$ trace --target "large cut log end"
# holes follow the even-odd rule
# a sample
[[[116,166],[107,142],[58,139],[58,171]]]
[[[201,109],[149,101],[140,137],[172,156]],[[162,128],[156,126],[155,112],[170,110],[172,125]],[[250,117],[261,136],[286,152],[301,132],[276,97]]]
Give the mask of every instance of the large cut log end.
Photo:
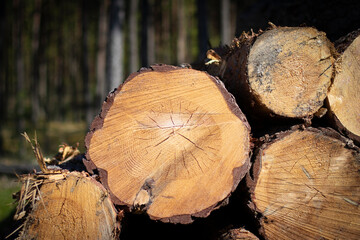
[[[360,201],[360,154],[359,150],[343,137],[333,130],[309,128],[305,130],[294,130],[278,134],[277,138],[262,146],[256,156],[253,172],[255,183],[247,176],[247,180],[252,190],[252,200],[254,204],[254,209],[261,215],[262,233],[266,239],[286,239],[290,237],[294,239],[318,239],[322,238],[333,239],[357,239],[360,234],[360,213],[359,209]]]
[[[92,167],[98,168],[103,182],[111,191],[113,199],[117,204],[124,205],[133,210],[145,210],[152,219],[171,222],[188,223],[193,221],[192,217],[205,217],[230,195],[249,168],[250,140],[250,128],[245,118],[232,97],[225,89],[220,81],[204,72],[164,65],[158,65],[131,75],[123,85],[110,95],[104,104],[100,116],[93,121],[91,132],[86,136],[87,159]]]
[[[330,112],[334,122],[340,131],[342,131],[360,144],[360,35],[360,29],[357,32],[357,37],[349,44],[336,63],[337,69],[337,73],[328,95],[328,100]]]

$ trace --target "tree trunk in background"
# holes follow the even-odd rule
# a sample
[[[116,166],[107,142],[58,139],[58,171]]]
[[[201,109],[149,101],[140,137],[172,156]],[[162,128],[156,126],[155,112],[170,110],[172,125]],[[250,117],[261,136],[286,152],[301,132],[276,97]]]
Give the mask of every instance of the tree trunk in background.
[[[32,91],[31,95],[32,103],[32,121],[34,125],[35,126],[36,126],[39,118],[40,112],[40,104],[39,87],[40,83],[39,74],[39,37],[41,22],[41,7],[42,1],[40,0],[36,0],[35,3],[35,10],[33,15],[32,42]]]
[[[221,45],[230,44],[231,40],[231,34],[230,9],[230,0],[222,0],[221,3]]]
[[[53,94],[56,96],[50,96],[54,101],[52,106],[58,106],[55,108],[51,107],[52,110],[56,120],[64,121],[65,119],[64,113],[66,108],[64,99],[65,81],[65,53],[64,42],[66,38],[64,35],[64,28],[60,24],[57,33],[57,47],[56,45],[57,56],[55,60],[55,71],[52,73],[56,73],[54,77],[56,79],[55,84],[56,84],[55,88],[56,92]],[[57,21],[60,23],[64,22],[65,16],[59,12],[57,15]],[[52,79],[50,76],[50,82]],[[48,93],[50,94],[51,89]]]
[[[129,23],[129,27],[130,53],[130,71],[131,73],[137,71],[139,68],[139,54],[138,47],[139,49],[138,42],[138,0],[132,0],[130,3]]]
[[[111,0],[110,12],[109,35],[108,42],[107,66],[107,70],[108,92],[119,86],[123,81],[123,70],[124,66],[123,61],[124,46],[123,41],[124,28],[125,12],[125,4],[124,0]]]
[[[159,1],[154,5],[160,7],[161,11],[160,10],[161,21],[160,32],[161,30],[160,37],[160,45],[157,41],[156,48],[156,53],[160,56],[156,59],[161,62],[167,63],[171,62],[171,40],[170,36],[171,28],[171,5],[170,1]]]
[[[153,0],[149,0],[149,8],[148,23],[147,27],[148,37],[148,43],[147,41],[148,49],[148,61],[149,65],[154,64],[156,60],[155,57],[155,29],[154,24],[155,26],[154,15],[154,8],[155,8]]]
[[[7,81],[5,76],[6,66],[2,63],[6,62],[4,61],[6,54],[5,56],[5,51],[0,52],[0,79],[4,79],[0,82],[0,113],[1,111],[3,115],[7,113],[7,102],[8,104],[7,97],[7,88],[6,90]],[[4,49],[5,44],[4,43],[6,42],[5,38],[7,37],[6,34],[5,20],[6,20],[5,10],[6,6],[6,1],[0,1],[0,49]],[[2,135],[0,135],[0,154],[2,153],[3,149],[3,142]],[[0,134],[2,131],[4,118],[0,118]]]
[[[177,19],[178,27],[177,50],[177,64],[180,64],[185,62],[187,49],[186,46],[186,31],[185,27],[187,21],[186,21],[184,5],[184,0],[177,0]]]
[[[155,35],[153,20],[153,9],[152,2],[149,2],[149,0],[142,0],[141,3],[141,10],[142,8],[141,16],[142,14],[141,21],[141,27],[142,25],[141,34],[141,63],[142,67],[146,67],[155,62]]]
[[[98,44],[96,60],[96,74],[97,78],[96,99],[96,108],[100,107],[105,98],[107,92],[106,85],[106,54],[107,32],[107,28],[108,24],[107,20],[108,0],[103,0],[105,1],[100,1],[99,17],[98,28]]]
[[[199,56],[200,60],[204,59],[209,46],[208,47],[209,39],[207,25],[207,16],[206,1],[204,0],[197,0],[197,6],[198,26],[198,38],[199,52]]]
[[[25,74],[23,54],[23,45],[22,41],[23,37],[22,27],[24,22],[23,15],[23,6],[21,6],[21,2],[18,0],[14,0],[13,3],[14,10],[15,16],[14,14],[15,30],[14,38],[15,46],[15,52],[16,84],[16,125],[16,129],[17,133],[23,132],[25,128],[24,115],[24,102],[25,98],[24,94]],[[18,152],[21,159],[25,153],[23,146],[23,140],[21,135],[19,133],[19,150]]]
[[[89,126],[91,122],[93,117],[91,105],[91,97],[89,75],[88,51],[88,18],[88,12],[86,0],[83,0],[82,3],[82,66],[83,88],[83,93],[85,108],[85,119],[88,126]]]
[[[142,0],[141,3],[141,49],[141,66],[144,67],[148,66],[149,63],[148,58],[148,27],[147,29],[148,22],[149,8],[149,4],[148,0]]]

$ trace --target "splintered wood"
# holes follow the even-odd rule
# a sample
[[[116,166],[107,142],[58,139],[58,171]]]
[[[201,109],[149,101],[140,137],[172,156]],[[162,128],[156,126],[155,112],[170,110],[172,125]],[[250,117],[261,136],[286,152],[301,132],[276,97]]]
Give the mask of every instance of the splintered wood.
[[[205,217],[234,190],[249,168],[250,140],[250,128],[245,118],[232,97],[217,79],[203,72],[194,70],[163,65],[158,65],[131,75],[123,85],[110,95],[104,104],[100,116],[95,119],[91,127],[91,131],[86,138],[88,169],[94,169],[94,163],[100,172],[101,180],[111,191],[114,202],[134,210],[144,210],[151,218],[165,221],[187,223],[193,221],[192,217]]]
[[[358,142],[360,142],[360,36],[357,36],[341,55],[336,64],[338,73],[335,76],[331,89],[328,95],[328,99],[330,110],[337,125],[338,128],[345,133]],[[359,29],[357,35],[360,35],[360,31]]]
[[[248,177],[248,181],[252,187],[252,197],[255,210],[261,214],[262,234],[268,239],[317,239],[323,238],[332,239],[356,239],[360,234],[360,214],[359,210],[360,202],[360,156],[359,149],[350,147],[351,143],[333,131],[326,129],[316,129],[310,128],[306,130],[297,130],[279,134],[277,138],[266,144],[258,152],[253,172],[255,183]]]
[[[18,239],[101,239],[105,240],[112,239],[117,239],[119,228],[116,217],[116,211],[111,202],[107,192],[100,184],[91,178],[77,172],[57,174],[45,175],[32,175],[25,177],[25,183],[21,193],[23,197],[20,202],[20,208],[23,202],[31,202],[30,208]]]

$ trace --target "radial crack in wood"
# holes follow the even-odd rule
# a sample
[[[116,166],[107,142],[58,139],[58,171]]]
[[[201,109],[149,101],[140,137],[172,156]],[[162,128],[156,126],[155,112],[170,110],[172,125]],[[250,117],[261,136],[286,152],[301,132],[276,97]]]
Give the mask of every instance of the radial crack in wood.
[[[225,89],[220,81],[204,72],[164,65],[159,65],[130,75],[126,82],[110,95],[104,104],[100,116],[95,119],[91,127],[92,131],[86,136],[87,158],[85,162],[90,170],[96,166],[99,170],[102,181],[109,189],[115,202],[133,209],[144,209],[152,219],[174,222],[187,223],[193,221],[192,217],[205,217],[225,199],[230,195],[249,168],[250,142],[250,128],[244,116],[232,97]]]
[[[358,239],[360,232],[360,152],[358,148],[348,145],[350,142],[333,130],[309,128],[305,130],[294,130],[278,134],[276,139],[264,144],[256,155],[253,171],[254,181],[248,176],[247,181],[251,189],[254,209],[263,216],[260,220],[262,227],[261,232],[266,239],[318,239],[322,238],[331,239]]]

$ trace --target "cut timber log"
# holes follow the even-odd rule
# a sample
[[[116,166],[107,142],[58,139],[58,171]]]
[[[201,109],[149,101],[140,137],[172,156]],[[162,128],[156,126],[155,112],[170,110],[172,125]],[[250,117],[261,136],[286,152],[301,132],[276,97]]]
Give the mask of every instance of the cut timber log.
[[[46,174],[34,174],[23,177],[23,185],[17,213],[14,218],[18,219],[27,216],[18,239],[36,239],[40,240],[55,239],[101,239],[105,240],[112,239],[117,239],[119,234],[119,225],[116,218],[117,214],[105,188],[98,182],[82,173],[76,172],[70,173]],[[24,206],[26,202],[31,206]]]
[[[338,129],[357,142],[360,143],[360,29],[354,33],[350,33],[352,40],[350,43],[346,41],[345,42],[350,44],[345,48],[344,44],[339,45],[339,50],[343,52],[336,62],[336,68],[337,72],[327,98],[331,117],[337,128]]]
[[[208,58],[213,59],[207,63],[207,69],[211,74],[219,76],[224,82],[227,88],[236,98],[240,106],[246,114],[256,111],[258,116],[277,116],[293,118],[303,118],[314,114],[322,106],[330,85],[333,72],[333,46],[323,33],[309,27],[273,27],[273,29],[257,34],[248,35],[244,33],[240,38],[233,39],[232,46],[208,52]]]
[[[219,240],[259,240],[259,238],[254,235],[254,234],[243,228],[235,228],[229,230],[225,233],[220,236]]]
[[[101,113],[93,122],[85,141],[87,151],[85,163],[89,171],[98,168],[102,183],[111,191],[112,199],[116,204],[125,206],[132,210],[146,211],[150,218],[166,222],[189,223],[193,221],[192,217],[206,217],[225,200],[236,187],[249,168],[250,142],[250,128],[245,117],[236,104],[234,99],[225,89],[220,81],[204,72],[165,65],[157,65],[130,75],[126,82],[108,96]]]
[[[253,181],[250,173],[246,178],[252,194],[253,207],[261,217],[260,222],[262,226],[261,233],[267,239],[357,239],[360,235],[360,150],[353,145],[351,140],[346,139],[330,128],[322,129],[308,128],[304,130],[298,129],[280,133],[273,139],[263,145],[257,153],[252,171]]]

